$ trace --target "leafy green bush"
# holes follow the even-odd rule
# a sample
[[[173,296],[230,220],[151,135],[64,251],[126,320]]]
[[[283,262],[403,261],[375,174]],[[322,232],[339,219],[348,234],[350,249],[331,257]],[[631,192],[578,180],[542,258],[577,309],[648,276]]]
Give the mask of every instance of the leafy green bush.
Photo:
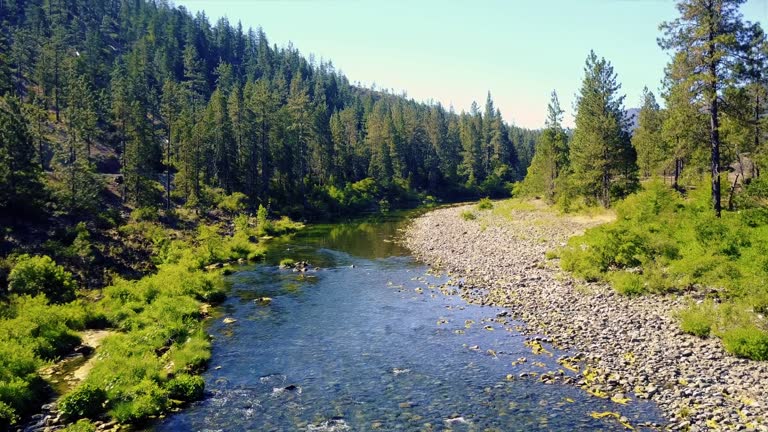
[[[282,258],[279,263],[279,267],[284,268],[289,268],[294,266],[295,262],[293,259],[289,258]]]
[[[615,272],[610,274],[609,280],[616,291],[622,294],[630,296],[641,295],[646,291],[641,275],[627,272]]]
[[[494,208],[494,206],[490,198],[486,197],[486,198],[481,199],[476,206],[478,210],[490,210]]]
[[[268,218],[268,211],[264,206],[260,204],[258,209],[256,218],[257,220],[257,230],[259,235],[266,235],[271,227]]]
[[[288,234],[293,233],[299,231],[305,227],[303,223],[294,221],[287,217],[284,216],[279,219],[271,222],[271,225],[267,232],[271,235],[275,235],[275,236]]]
[[[156,382],[149,380],[143,380],[131,388],[127,393],[122,396],[126,399],[116,403],[114,407],[110,412],[113,417],[120,423],[135,424],[141,424],[147,421],[150,417],[159,415],[169,408],[168,392],[160,387]]]
[[[248,197],[243,193],[239,192],[235,192],[231,194],[224,196],[217,205],[218,208],[223,211],[230,214],[236,214],[245,211],[247,204]]]
[[[720,335],[726,349],[737,356],[757,360],[768,360],[768,332],[753,326],[741,327],[731,329],[724,332]]]
[[[32,295],[43,294],[50,300],[57,303],[63,303],[73,300],[75,296],[75,284],[70,273],[66,271],[63,267],[58,265],[47,255],[37,256],[21,255],[11,271],[8,278],[9,289],[11,293],[22,295]]]
[[[74,423],[69,425],[62,430],[65,432],[96,432],[97,428],[90,420],[86,419],[81,419]]]
[[[104,390],[89,383],[84,383],[72,391],[64,395],[59,401],[58,407],[62,414],[69,420],[76,420],[84,417],[93,418],[104,412],[104,404],[107,400],[107,396]]]
[[[477,219],[476,218],[476,216],[472,211],[466,210],[461,213],[462,220],[463,218],[465,221],[469,221]]]
[[[155,222],[159,220],[159,213],[157,207],[140,207],[133,210],[130,215],[131,220],[137,222]]]
[[[711,304],[707,303],[702,305],[692,305],[680,311],[677,316],[680,322],[681,330],[686,333],[703,338],[709,336],[712,330],[713,320],[714,316]]]
[[[4,402],[0,401],[0,430],[9,430],[11,425],[12,426],[20,419],[13,408]]]
[[[171,399],[188,402],[199,400],[203,398],[205,385],[203,378],[199,376],[195,376],[187,374],[180,374],[175,377],[166,383],[165,387],[168,392]]]

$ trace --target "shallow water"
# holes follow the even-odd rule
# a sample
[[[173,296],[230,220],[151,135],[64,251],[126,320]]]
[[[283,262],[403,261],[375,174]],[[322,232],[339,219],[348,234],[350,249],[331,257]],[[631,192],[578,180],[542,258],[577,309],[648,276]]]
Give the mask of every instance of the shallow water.
[[[626,406],[593,397],[573,386],[541,383],[537,377],[517,378],[521,372],[538,373],[561,369],[555,360],[564,353],[545,346],[552,354],[534,355],[515,328],[518,324],[496,316],[503,309],[466,304],[457,294],[446,277],[430,274],[427,267],[412,260],[405,249],[391,241],[403,223],[396,218],[386,221],[315,226],[292,239],[273,244],[265,264],[243,269],[232,276],[233,290],[223,309],[223,316],[211,324],[209,331],[214,337],[212,365],[206,374],[207,398],[157,425],[156,431],[196,430],[227,431],[442,430],[466,431],[503,430],[625,430],[614,418],[593,419],[591,412],[617,411],[633,424],[662,421],[655,405],[633,400]],[[320,268],[303,273],[279,269],[276,264],[285,257],[307,261]],[[238,321],[224,325],[223,317],[232,317]],[[271,297],[270,303],[257,301],[262,297]],[[520,356],[528,361],[513,365]]]

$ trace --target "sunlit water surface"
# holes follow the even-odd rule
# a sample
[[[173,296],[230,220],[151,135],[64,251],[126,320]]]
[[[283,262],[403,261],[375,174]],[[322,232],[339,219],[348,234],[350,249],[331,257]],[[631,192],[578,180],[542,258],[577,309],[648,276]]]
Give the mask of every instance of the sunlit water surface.
[[[658,409],[650,403],[635,401],[622,405],[590,396],[574,386],[541,383],[535,375],[519,379],[520,372],[541,373],[562,368],[555,360],[565,353],[549,348],[553,355],[534,355],[515,328],[519,323],[496,317],[503,309],[466,304],[450,287],[440,289],[449,279],[428,273],[429,268],[411,259],[407,251],[392,241],[403,227],[401,218],[387,221],[315,226],[289,240],[273,244],[265,264],[245,268],[230,277],[234,287],[219,316],[208,330],[214,336],[212,365],[205,375],[207,398],[154,426],[157,431],[197,430],[206,431],[332,431],[407,430],[442,431],[625,430],[613,417],[597,419],[590,414],[611,411],[627,417],[632,424],[660,420]],[[303,273],[276,267],[282,257],[308,261],[318,269]],[[224,317],[237,319],[234,323],[224,324]],[[522,356],[528,361],[513,365]],[[258,301],[263,297],[272,298],[271,302]]]

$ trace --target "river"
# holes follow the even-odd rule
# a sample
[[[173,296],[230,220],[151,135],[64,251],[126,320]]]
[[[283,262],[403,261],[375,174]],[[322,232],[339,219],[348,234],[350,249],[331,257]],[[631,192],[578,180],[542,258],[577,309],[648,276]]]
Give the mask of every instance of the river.
[[[211,367],[205,374],[206,398],[156,425],[155,431],[199,430],[204,431],[386,431],[397,430],[439,431],[626,430],[611,414],[596,419],[595,413],[616,412],[632,425],[663,420],[654,404],[633,400],[625,405],[591,396],[573,385],[541,383],[540,374],[552,370],[575,376],[556,362],[557,358],[567,354],[544,344],[541,353],[535,354],[517,329],[521,323],[508,320],[502,309],[467,304],[459,297],[455,282],[410,258],[408,250],[394,242],[406,220],[394,215],[383,220],[327,225],[314,225],[291,238],[273,242],[264,263],[240,269],[230,277],[233,290],[208,329],[214,339]],[[310,271],[300,272],[277,267],[283,257],[311,263]]]

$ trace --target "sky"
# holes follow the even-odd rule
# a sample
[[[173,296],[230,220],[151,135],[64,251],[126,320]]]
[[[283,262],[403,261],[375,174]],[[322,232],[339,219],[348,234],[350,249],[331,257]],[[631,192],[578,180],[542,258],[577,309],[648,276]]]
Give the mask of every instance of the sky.
[[[565,113],[564,124],[573,126],[573,103],[583,77],[584,62],[591,48],[612,63],[628,108],[640,106],[643,86],[647,86],[658,96],[665,66],[671,56],[657,46],[658,25],[677,16],[674,0],[316,0],[177,0],[176,4],[186,7],[191,12],[203,11],[213,23],[225,15],[233,26],[240,20],[244,28],[262,26],[270,42],[282,47],[291,42],[303,55],[328,60],[352,82],[405,94],[418,101],[436,101],[459,112],[468,109],[474,100],[483,107],[488,90],[507,123],[529,128],[542,128],[551,92],[556,90]],[[768,20],[768,0],[749,0],[742,8],[744,19],[765,25]]]

